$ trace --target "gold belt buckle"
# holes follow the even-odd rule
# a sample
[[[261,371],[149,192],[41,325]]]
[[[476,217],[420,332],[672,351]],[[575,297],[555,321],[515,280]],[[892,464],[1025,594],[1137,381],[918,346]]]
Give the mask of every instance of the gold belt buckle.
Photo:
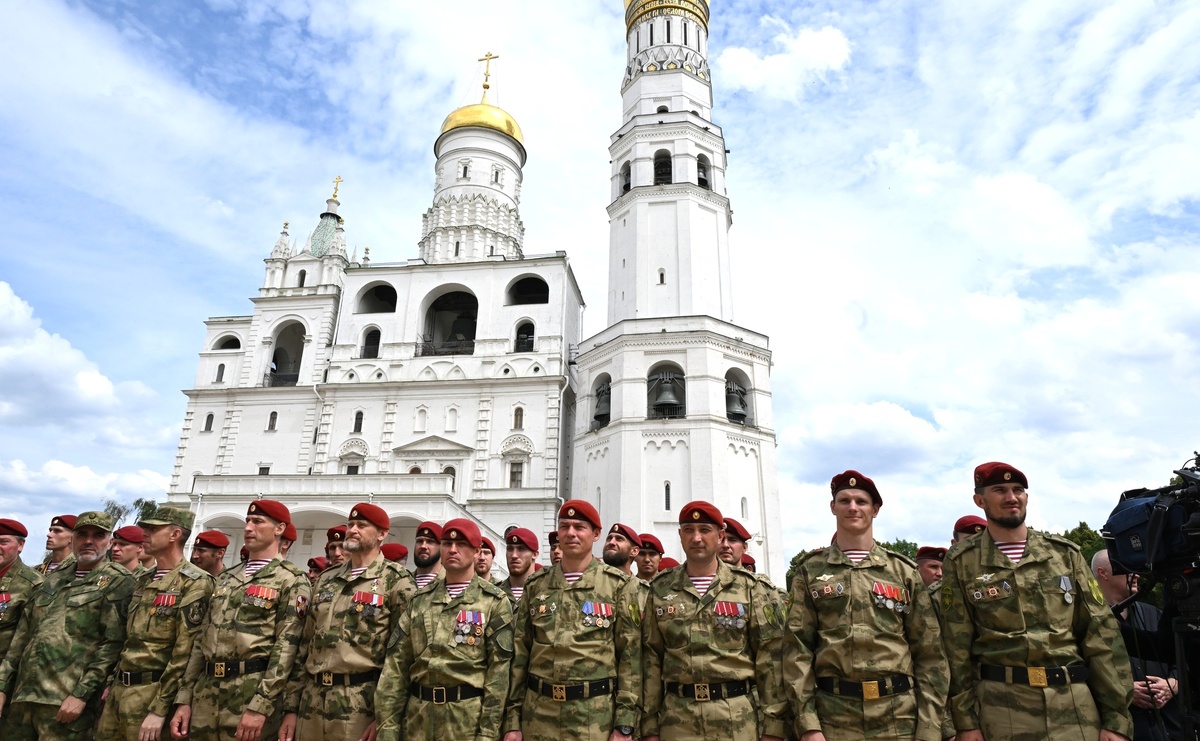
[[[321,675],[321,682],[323,686],[330,687],[334,685],[333,678],[333,672],[323,672]]]
[[[226,675],[226,662],[214,662],[213,667],[213,674],[214,678],[224,678]]]
[[[695,701],[707,701],[711,700],[710,685],[707,683],[699,683],[694,685]]]
[[[559,702],[566,702],[566,685],[552,685],[552,700]]]
[[[432,702],[436,705],[444,705],[447,701],[447,687],[432,687]],[[440,694],[440,700],[439,697],[439,692]]]
[[[864,700],[875,700],[881,698],[880,683],[878,680],[862,682],[862,692]]]
[[[1028,684],[1032,687],[1045,688],[1049,686],[1046,667],[1031,667],[1027,669],[1028,679]]]

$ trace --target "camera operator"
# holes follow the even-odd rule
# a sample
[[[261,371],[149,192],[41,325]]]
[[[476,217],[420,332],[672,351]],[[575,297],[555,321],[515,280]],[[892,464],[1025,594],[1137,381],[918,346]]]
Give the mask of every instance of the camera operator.
[[[1134,741],[1165,741],[1181,737],[1182,732],[1177,675],[1172,644],[1169,639],[1170,633],[1161,631],[1162,613],[1157,607],[1137,600],[1117,615],[1125,645],[1129,654],[1134,678],[1132,713],[1134,724]],[[1137,591],[1136,576],[1113,574],[1109,553],[1102,549],[1092,557],[1091,568],[1108,606],[1114,606]]]

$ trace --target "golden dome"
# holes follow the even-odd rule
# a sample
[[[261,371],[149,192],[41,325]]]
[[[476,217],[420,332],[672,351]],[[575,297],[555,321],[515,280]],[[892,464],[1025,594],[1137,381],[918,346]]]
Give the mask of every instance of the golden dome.
[[[689,19],[699,24],[707,31],[709,18],[709,0],[625,0],[625,10],[627,33],[643,19],[665,16],[677,16]]]
[[[442,125],[441,131],[442,135],[454,129],[475,126],[492,129],[508,135],[523,146],[523,134],[515,119],[504,110],[486,103],[479,103],[458,108],[449,114]]]

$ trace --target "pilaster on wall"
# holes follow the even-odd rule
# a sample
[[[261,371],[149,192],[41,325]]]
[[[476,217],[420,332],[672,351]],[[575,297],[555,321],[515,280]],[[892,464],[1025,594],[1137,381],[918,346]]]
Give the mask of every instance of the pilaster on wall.
[[[546,398],[547,415],[546,420],[546,446],[544,458],[544,467],[543,486],[549,489],[557,490],[559,469],[558,465],[559,457],[561,413],[559,402],[559,395],[556,390],[550,388]]]
[[[191,429],[196,411],[190,405],[186,411],[181,435],[174,461],[169,491],[179,491],[180,482],[186,450],[191,436]]]
[[[320,420],[318,424],[317,444],[314,456],[313,474],[322,474],[326,472],[330,442],[330,434],[335,406],[330,402],[324,402],[322,406]]]
[[[223,419],[220,438],[217,452],[215,470],[222,474],[233,474],[232,467],[237,439],[238,430],[240,425],[240,410],[226,410]]]
[[[393,461],[392,452],[394,445],[397,402],[388,400],[385,404],[384,414],[382,422],[382,433],[380,450],[378,452],[378,467],[379,473],[390,473]]]
[[[316,411],[312,408],[305,410],[300,452],[297,458],[297,466],[296,473],[306,475],[313,464],[313,455],[315,447],[312,434],[316,421]]]
[[[261,358],[265,355],[269,362],[272,352],[272,339],[268,337],[261,337],[261,321],[250,321],[247,338],[243,346],[247,352],[241,368],[240,387],[245,388],[258,387],[262,382],[262,363]],[[256,350],[262,345],[261,353]]]
[[[489,398],[481,398],[479,402],[479,416],[477,425],[475,461],[474,468],[474,487],[476,491],[487,488],[487,479],[488,455],[493,401]]]

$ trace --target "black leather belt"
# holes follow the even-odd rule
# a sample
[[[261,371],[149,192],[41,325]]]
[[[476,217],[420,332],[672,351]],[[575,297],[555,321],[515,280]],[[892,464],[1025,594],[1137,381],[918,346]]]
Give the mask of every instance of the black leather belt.
[[[529,676],[527,683],[528,688],[556,701],[563,702],[613,694],[616,687],[616,678],[610,678],[589,682],[570,684],[555,684],[538,678],[534,676]]]
[[[381,673],[379,669],[355,674],[339,674],[331,672],[323,672],[313,675],[314,684],[324,687],[343,686],[354,686],[377,681]]]
[[[665,691],[670,694],[677,695],[700,702],[724,699],[748,695],[756,686],[753,680],[737,680],[718,683],[703,683],[685,684],[673,682],[665,682]]]
[[[158,670],[156,671],[136,672],[118,671],[116,679],[118,683],[126,687],[130,686],[146,684],[157,682],[161,679],[164,671]]]
[[[1088,666],[1078,665],[1046,667],[1024,667],[980,665],[980,677],[984,680],[1026,685],[1033,687],[1061,686],[1073,683],[1086,682],[1089,677]]]
[[[453,687],[428,687],[414,683],[409,688],[411,696],[439,705],[449,702],[455,702],[484,696],[484,690],[479,687],[464,685]]]
[[[822,690],[836,695],[860,698],[866,700],[878,699],[882,697],[909,692],[913,687],[913,683],[910,677],[903,675],[894,675],[880,679],[868,681],[851,681],[833,677],[818,677],[816,681],[817,687]]]
[[[240,675],[264,671],[270,665],[267,658],[261,658],[247,661],[213,661],[207,662],[206,667],[207,674],[214,678],[228,678]]]

